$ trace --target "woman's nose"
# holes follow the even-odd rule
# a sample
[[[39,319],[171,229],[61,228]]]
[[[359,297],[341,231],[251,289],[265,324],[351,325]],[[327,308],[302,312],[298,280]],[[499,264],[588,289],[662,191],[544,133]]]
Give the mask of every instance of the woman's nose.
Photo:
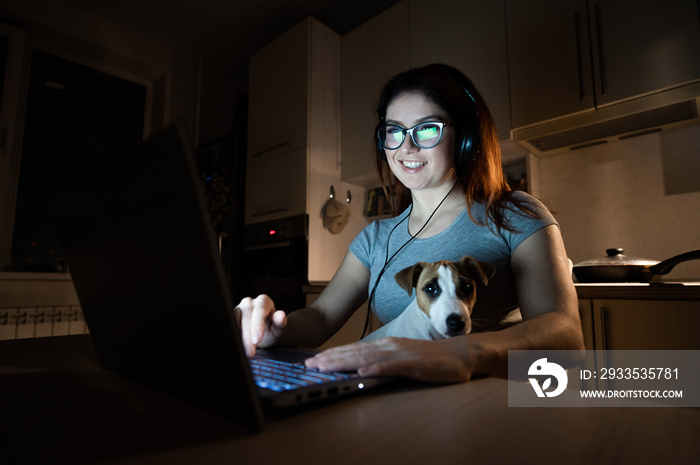
[[[421,149],[417,146],[416,146],[410,134],[406,134],[404,141],[400,148],[402,152],[406,153],[410,153]]]

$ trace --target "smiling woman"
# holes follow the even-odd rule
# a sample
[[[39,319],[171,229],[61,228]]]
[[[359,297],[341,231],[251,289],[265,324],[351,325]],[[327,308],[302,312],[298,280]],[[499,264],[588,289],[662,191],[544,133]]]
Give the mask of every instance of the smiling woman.
[[[455,175],[449,150],[455,136],[449,131],[450,123],[445,121],[449,116],[439,107],[421,94],[412,92],[400,95],[388,106],[386,119],[387,124],[378,126],[377,139],[384,149],[384,155],[392,171],[405,187],[411,189],[430,189],[448,182],[454,183]],[[403,125],[414,125],[406,130]],[[410,115],[411,121],[406,121],[406,115]],[[444,137],[445,143],[439,144]],[[405,137],[407,133],[411,137]]]
[[[472,332],[436,341],[388,337],[332,348],[307,361],[308,366],[329,370],[357,370],[365,376],[396,375],[437,382],[467,381],[475,374],[506,376],[508,349],[583,349],[576,295],[569,269],[569,263],[556,220],[542,203],[525,193],[511,191],[503,174],[498,138],[490,112],[470,80],[454,67],[437,64],[412,69],[396,76],[386,84],[379,99],[375,162],[394,216],[373,222],[356,237],[333,279],[313,304],[288,316],[276,309],[274,302],[265,295],[243,299],[236,310],[242,324],[243,340],[250,355],[259,347],[278,345],[320,345],[346,322],[356,309],[369,298],[368,312],[373,310],[383,324],[394,321],[411,306],[412,297],[391,278],[417,262],[459,261],[466,255],[496,270],[491,280],[477,283],[477,300],[471,313]]]

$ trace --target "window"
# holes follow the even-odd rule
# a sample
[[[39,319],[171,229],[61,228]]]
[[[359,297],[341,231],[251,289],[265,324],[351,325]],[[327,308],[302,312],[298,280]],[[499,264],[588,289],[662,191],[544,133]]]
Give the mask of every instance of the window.
[[[170,85],[169,55],[165,49],[155,58],[147,54],[140,58],[122,53],[134,48],[110,48],[115,41],[84,41],[55,30],[34,24],[25,38],[24,31],[0,23],[0,139],[0,280],[4,271],[55,271],[59,269],[60,250],[57,246],[48,217],[46,199],[48,192],[75,177],[88,172],[111,156],[163,127],[164,122],[168,120],[166,98]]]
[[[52,192],[76,178],[84,176],[118,153],[142,140],[146,99],[146,87],[35,49],[32,54],[17,195],[11,253],[8,271],[34,271],[51,272],[64,270],[60,245],[51,223],[48,202]]]

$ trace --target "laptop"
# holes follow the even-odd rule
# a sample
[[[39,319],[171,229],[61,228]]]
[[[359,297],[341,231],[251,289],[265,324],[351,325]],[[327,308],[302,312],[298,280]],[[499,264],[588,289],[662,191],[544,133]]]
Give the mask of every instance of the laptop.
[[[240,330],[233,314],[234,305],[217,252],[217,247],[188,139],[182,126],[174,125],[109,161],[104,166],[53,195],[51,205],[53,219],[100,364],[105,369],[168,393],[240,423],[258,428],[264,426],[264,406],[288,406],[353,393],[387,380],[376,378],[361,378],[355,373],[304,372],[303,361],[314,352],[291,350],[260,350],[254,360],[249,361],[243,348]],[[289,380],[282,370],[293,371],[304,381]],[[242,262],[232,274],[245,273],[246,266]]]

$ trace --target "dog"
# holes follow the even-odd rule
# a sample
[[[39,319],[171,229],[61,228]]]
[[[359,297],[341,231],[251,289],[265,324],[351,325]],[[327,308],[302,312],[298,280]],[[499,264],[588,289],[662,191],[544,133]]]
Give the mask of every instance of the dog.
[[[395,274],[395,280],[411,297],[414,287],[417,295],[406,309],[394,320],[370,334],[363,341],[375,340],[385,337],[401,337],[426,340],[437,340],[470,333],[472,328],[471,316],[476,300],[476,288],[478,282],[486,286],[495,273],[495,269],[492,265],[481,262],[469,256],[464,256],[459,262],[441,261],[430,263],[420,262]]]

